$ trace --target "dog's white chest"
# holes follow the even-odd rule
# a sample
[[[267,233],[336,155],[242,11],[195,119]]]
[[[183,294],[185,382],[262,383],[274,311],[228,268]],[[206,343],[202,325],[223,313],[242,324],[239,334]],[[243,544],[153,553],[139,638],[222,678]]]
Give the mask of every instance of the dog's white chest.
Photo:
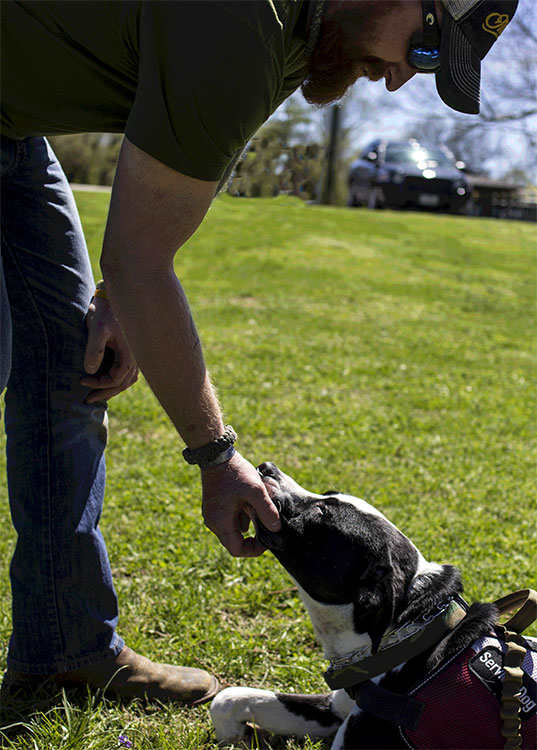
[[[320,603],[313,599],[297,584],[300,596],[308,612],[316,635],[323,647],[325,656],[330,659],[340,656],[363,647],[371,648],[371,640],[368,634],[357,633],[354,628],[354,604],[332,605]]]

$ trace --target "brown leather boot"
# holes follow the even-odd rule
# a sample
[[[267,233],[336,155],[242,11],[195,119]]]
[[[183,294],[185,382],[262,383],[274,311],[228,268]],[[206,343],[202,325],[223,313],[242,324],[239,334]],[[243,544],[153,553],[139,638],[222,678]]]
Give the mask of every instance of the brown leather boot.
[[[199,705],[212,699],[220,689],[218,680],[207,672],[200,669],[155,663],[137,653],[125,646],[117,657],[78,669],[63,673],[41,677],[41,682],[48,681],[63,687],[87,685],[91,688],[106,688],[106,693],[112,692],[117,698],[127,699],[142,698],[176,702],[192,706]],[[25,682],[29,687],[39,679],[36,675],[25,675],[7,670],[4,682],[21,688]]]

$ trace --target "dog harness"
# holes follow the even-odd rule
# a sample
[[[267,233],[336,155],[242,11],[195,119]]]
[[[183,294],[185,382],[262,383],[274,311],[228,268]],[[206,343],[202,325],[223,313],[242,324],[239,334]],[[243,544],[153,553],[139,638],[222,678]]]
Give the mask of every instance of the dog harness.
[[[507,642],[500,632],[488,637],[481,638],[432,673],[408,694],[419,704],[420,715],[414,729],[400,727],[401,734],[409,747],[467,750],[478,748],[499,749],[507,746],[502,731],[501,701],[503,684],[506,674],[503,666],[507,651]],[[533,750],[537,745],[537,640],[519,637],[525,642],[526,649],[521,666],[523,672],[522,685],[519,691],[521,743],[510,746]]]
[[[383,638],[378,653],[368,656],[359,651],[333,661],[324,677],[331,688],[344,688],[363,710],[397,725],[406,744],[417,750],[444,749],[471,750],[477,748],[520,748],[532,750],[537,746],[537,641],[519,634],[537,618],[537,593],[529,588],[506,596],[494,602],[501,616],[511,615],[505,625],[496,625],[492,633],[476,641],[439,666],[406,694],[398,694],[374,685],[371,679],[405,662],[436,644],[466,616],[467,605],[460,597],[456,597],[420,623],[408,623]]]

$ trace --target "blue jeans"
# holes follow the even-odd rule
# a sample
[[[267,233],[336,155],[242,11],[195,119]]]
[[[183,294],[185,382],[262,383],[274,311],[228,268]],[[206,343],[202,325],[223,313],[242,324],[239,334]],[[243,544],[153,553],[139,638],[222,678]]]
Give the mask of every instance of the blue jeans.
[[[12,633],[8,654],[8,668],[18,671],[41,674],[69,671],[118,654],[125,645],[116,633],[118,609],[106,548],[98,526],[104,497],[107,420],[105,404],[84,404],[88,390],[80,385],[86,340],[85,316],[94,286],[88,255],[72,192],[56,158],[45,138],[29,138],[19,142],[1,137],[1,210],[2,224],[0,286],[0,392],[6,385],[5,408],[8,487],[12,520],[18,536],[10,570],[12,593]]]

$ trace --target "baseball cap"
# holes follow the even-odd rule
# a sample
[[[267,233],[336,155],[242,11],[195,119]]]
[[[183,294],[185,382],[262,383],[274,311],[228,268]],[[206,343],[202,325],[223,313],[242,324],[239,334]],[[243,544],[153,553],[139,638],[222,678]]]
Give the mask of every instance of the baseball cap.
[[[519,0],[442,0],[444,11],[442,19],[440,57],[440,68],[436,75],[437,90],[442,100],[450,107],[458,111],[471,114],[479,114],[480,70],[482,60],[513,17]]]

